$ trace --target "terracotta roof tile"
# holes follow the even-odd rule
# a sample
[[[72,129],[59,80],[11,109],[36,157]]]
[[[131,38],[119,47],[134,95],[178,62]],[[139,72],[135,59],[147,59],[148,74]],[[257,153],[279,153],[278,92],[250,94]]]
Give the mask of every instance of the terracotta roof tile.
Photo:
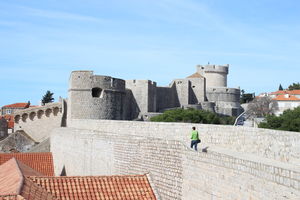
[[[272,95],[277,95],[284,94],[288,94],[288,91],[284,90],[278,90],[278,91],[270,93]]]
[[[25,198],[19,195],[0,195],[0,200],[27,200]]]
[[[23,185],[22,190],[20,193],[20,195],[26,199],[31,200],[57,200],[57,198],[56,198],[44,188],[35,183],[27,177],[25,177]]]
[[[196,73],[193,74],[187,77],[188,78],[205,78],[203,76],[196,72]]]
[[[273,99],[273,100],[282,101],[300,101],[300,98],[295,97],[297,96],[292,95],[288,95],[288,97],[285,96],[287,95],[278,95],[274,98]]]
[[[30,105],[30,103],[14,103],[16,104],[12,104],[3,106],[5,108],[28,108]]]
[[[293,90],[289,91],[289,94],[294,95],[300,95],[300,90]]]
[[[272,95],[276,95],[287,94],[296,95],[300,95],[300,90],[280,90],[275,92],[269,93]]]
[[[14,158],[9,159],[11,160],[5,162],[4,164],[0,165],[0,194],[2,199],[17,199],[40,200],[51,200],[56,199],[49,193],[46,190],[27,178],[29,176],[41,176],[42,174],[38,172]]]
[[[64,199],[73,200],[88,200],[86,199],[97,200],[155,200],[156,198],[149,181],[147,175],[103,176],[73,177],[58,177],[40,176],[40,173],[31,168],[15,158],[14,157],[0,166],[0,196],[0,200],[60,200]]]
[[[0,195],[18,195],[21,189],[23,181],[23,176],[18,166],[17,161],[13,158],[1,165],[0,166],[0,176],[1,174],[0,181]]]
[[[131,176],[101,176],[79,177],[30,177],[28,178],[38,185],[46,190],[59,199],[73,199],[82,200],[86,199],[101,200],[111,199],[118,200],[155,200],[156,198],[146,175],[133,175]]]
[[[44,152],[40,153],[0,153],[0,165],[14,157],[15,158],[23,163],[27,165],[33,169],[41,173],[46,176],[54,176],[54,168],[52,154],[49,152]]]

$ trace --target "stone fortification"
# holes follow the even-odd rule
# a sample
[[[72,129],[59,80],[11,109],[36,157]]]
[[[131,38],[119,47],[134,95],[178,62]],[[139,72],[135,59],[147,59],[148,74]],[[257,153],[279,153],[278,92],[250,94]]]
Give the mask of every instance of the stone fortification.
[[[123,119],[122,115],[123,113],[124,100],[126,92],[125,91],[125,81],[120,79],[113,78],[109,76],[103,76],[93,75],[93,71],[72,71],[69,81],[68,104],[68,119]]]
[[[235,88],[214,87],[213,87],[211,88],[206,88],[206,95],[208,102],[215,102],[215,110],[217,113],[221,113],[225,115],[231,115],[236,116],[240,114],[241,108],[239,101],[240,99],[240,90]]]
[[[239,102],[240,89],[236,89],[226,88],[227,84],[228,65],[224,66],[208,65],[203,66],[197,66],[198,71],[194,74],[184,79],[176,79],[172,81],[169,87],[158,87],[156,82],[148,80],[128,80],[126,81],[108,76],[102,76],[94,75],[92,71],[72,71],[69,82],[68,105],[68,119],[120,119],[127,120],[140,119],[149,113],[160,112],[167,109],[190,107],[209,110],[221,114],[238,116],[241,112],[241,108]]]
[[[60,126],[65,126],[65,118],[64,114],[65,112],[66,106],[63,100],[61,98],[60,102],[47,104],[44,106],[33,107],[22,110],[17,111],[15,114],[15,122],[14,129],[17,131],[23,131],[27,134],[36,142],[42,142],[50,136],[50,132],[55,128],[62,127]]]
[[[209,65],[197,65],[197,72],[201,75],[206,78],[206,86],[207,88],[212,87],[227,87],[227,77],[229,69],[229,65],[211,65],[207,64]]]
[[[126,88],[132,92],[132,96],[131,101],[132,101],[130,110],[126,109],[128,113],[133,112],[136,119],[141,114],[149,112],[156,112],[156,105],[157,101],[156,96],[157,98],[156,91],[156,82],[153,82],[149,80],[126,80]]]
[[[86,120],[82,122],[75,120],[70,123],[71,128],[62,128],[54,130],[51,140],[51,150],[54,156],[56,174],[59,174],[64,166],[68,175],[92,175],[115,174],[141,174],[149,172],[161,199],[186,199],[190,200],[207,199],[250,199],[254,200],[267,199],[297,199],[300,194],[300,152],[298,147],[300,143],[300,136],[296,133],[248,128],[191,124],[134,122],[124,121]],[[199,130],[203,142],[200,146],[207,147],[207,153],[197,153],[187,147],[189,143],[189,131],[193,125]],[[77,162],[79,158],[82,162]]]
[[[295,132],[280,131],[247,127],[240,127],[221,125],[195,124],[183,123],[163,123],[147,122],[125,121],[103,120],[72,120],[68,126],[80,129],[97,130],[101,130],[106,132],[110,132],[112,131],[118,134],[122,134],[143,135],[156,138],[177,140],[188,144],[190,140],[189,133],[192,126],[197,127],[203,140],[202,146],[215,146],[234,151],[253,154],[262,157],[288,163],[295,164],[300,166],[300,137],[299,133]]]

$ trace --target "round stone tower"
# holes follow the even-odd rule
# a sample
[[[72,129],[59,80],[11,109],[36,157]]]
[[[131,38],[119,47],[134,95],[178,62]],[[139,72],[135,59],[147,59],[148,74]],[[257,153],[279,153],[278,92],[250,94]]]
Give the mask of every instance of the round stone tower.
[[[123,108],[123,104],[125,93],[125,81],[120,79],[113,78],[109,76],[103,76],[93,75],[93,71],[73,71],[70,76],[69,82],[68,99],[68,119],[122,119]]]
[[[197,72],[206,78],[206,88],[215,87],[227,87],[227,78],[229,65],[197,65]]]

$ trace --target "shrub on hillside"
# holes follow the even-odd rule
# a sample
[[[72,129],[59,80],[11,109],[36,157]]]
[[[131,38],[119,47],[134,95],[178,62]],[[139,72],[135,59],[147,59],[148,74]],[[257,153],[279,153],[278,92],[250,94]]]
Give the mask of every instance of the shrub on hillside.
[[[259,124],[260,129],[261,128],[264,128],[280,130],[293,131],[300,132],[300,107],[298,107],[293,110],[288,110],[284,111],[282,115],[278,116],[270,115],[266,117],[266,122],[263,122]]]
[[[166,111],[162,114],[151,118],[150,120],[156,122],[185,122],[194,123],[213,124],[234,124],[235,118],[235,117],[224,116],[220,116],[214,113],[207,111],[203,110],[187,109],[172,109],[174,110],[170,110]]]

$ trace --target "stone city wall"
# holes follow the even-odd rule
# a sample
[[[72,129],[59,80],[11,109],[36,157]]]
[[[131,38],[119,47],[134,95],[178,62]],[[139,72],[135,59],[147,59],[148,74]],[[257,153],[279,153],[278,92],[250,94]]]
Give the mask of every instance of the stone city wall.
[[[182,132],[176,132],[164,123],[139,123],[140,129],[134,123],[126,122],[114,128],[110,126],[115,122],[98,121],[97,124],[108,125],[107,129],[92,130],[73,128],[60,128],[53,131],[51,137],[51,149],[54,159],[56,175],[59,175],[64,166],[68,176],[82,175],[144,174],[149,173],[157,191],[162,199],[170,200],[183,199],[189,200],[234,199],[249,199],[253,200],[270,199],[297,199],[300,195],[300,167],[286,163],[264,158],[260,156],[227,150],[223,148],[209,147],[207,153],[194,151],[188,148],[181,139],[189,136],[185,131],[182,136],[174,137]],[[155,126],[150,133],[143,124]],[[124,129],[131,129],[140,131],[135,133]],[[166,127],[164,133],[158,131]],[[191,126],[189,123],[182,131]],[[203,136],[202,141],[208,138]],[[125,126],[122,130],[119,129]]]
[[[239,152],[251,153],[255,155],[280,161],[295,164],[300,166],[300,134],[296,132],[278,131],[274,130],[245,127],[238,127],[222,125],[188,124],[190,123],[169,123],[147,122],[127,121],[105,120],[72,120],[67,126],[81,129],[98,130],[120,134],[139,135],[143,135],[149,137],[177,140],[184,142],[185,144],[189,144],[191,127],[194,126],[199,130],[200,136],[203,142],[202,145],[211,147],[216,146]]]
[[[109,76],[103,76],[93,75],[93,71],[72,71],[69,81],[68,100],[68,107],[70,108],[68,111],[68,119],[117,119],[121,120],[123,116],[123,110],[125,94],[125,81],[121,79],[114,78]]]
[[[22,130],[28,135],[36,142],[41,142],[49,137],[52,130],[59,127],[63,126],[63,120],[64,110],[63,99],[61,102],[53,103],[46,104],[45,106],[33,107],[27,109],[21,110],[15,113],[15,123],[14,127],[15,131]]]

